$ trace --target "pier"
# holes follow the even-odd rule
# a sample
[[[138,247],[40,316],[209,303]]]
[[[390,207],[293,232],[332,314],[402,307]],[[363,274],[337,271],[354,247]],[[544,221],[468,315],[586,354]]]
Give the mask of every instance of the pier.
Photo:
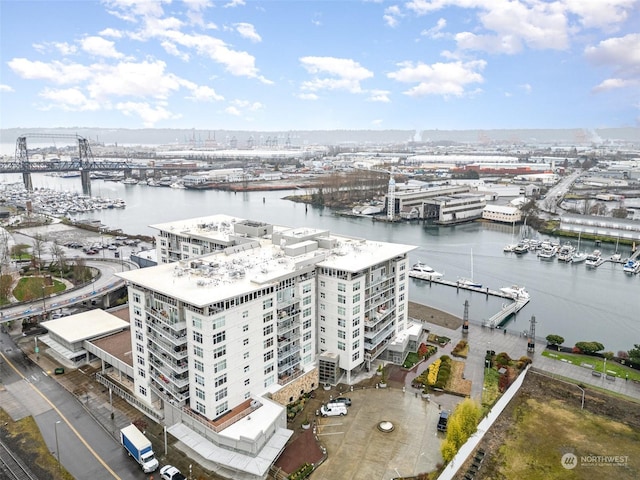
[[[519,311],[531,300],[528,296],[526,297],[519,297],[513,302],[509,304],[503,306],[503,309],[499,312],[486,321],[483,325],[492,328],[500,328],[504,326],[508,320],[511,315],[515,315]]]
[[[501,328],[506,324],[510,316],[516,314],[529,303],[530,298],[527,294],[515,297],[511,294],[498,290],[494,290],[487,287],[475,287],[461,284],[453,281],[445,280],[439,277],[435,279],[430,273],[425,273],[410,271],[409,277],[434,283],[453,287],[483,294],[487,296],[493,296],[513,300],[510,304],[503,304],[503,308],[499,312],[483,323],[483,326],[493,328]]]

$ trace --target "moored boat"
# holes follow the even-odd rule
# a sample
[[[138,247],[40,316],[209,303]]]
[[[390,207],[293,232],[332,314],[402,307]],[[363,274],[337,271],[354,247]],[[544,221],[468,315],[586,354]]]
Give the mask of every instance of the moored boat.
[[[529,298],[529,293],[522,287],[515,285],[508,287],[504,287],[500,288],[500,291],[509,296],[515,299],[524,298]]]

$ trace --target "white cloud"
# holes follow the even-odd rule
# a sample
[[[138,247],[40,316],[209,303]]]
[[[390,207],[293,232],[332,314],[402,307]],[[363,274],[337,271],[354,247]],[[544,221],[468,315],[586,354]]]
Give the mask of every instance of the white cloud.
[[[439,18],[436,25],[429,29],[424,30],[419,34],[422,36],[426,36],[426,37],[435,39],[442,38],[445,34],[441,31],[446,27],[447,23],[444,18]]]
[[[362,93],[360,81],[373,77],[373,73],[360,65],[359,63],[352,60],[332,57],[313,57],[309,56],[300,58],[301,65],[311,74],[316,78],[302,83],[302,91],[315,92],[322,90],[345,90],[352,93]]]
[[[187,99],[196,101],[200,102],[207,101],[205,102],[219,101],[224,100],[224,97],[218,94],[213,88],[206,86],[199,86],[195,85],[191,86],[185,85],[191,92],[191,95],[187,96]],[[186,82],[182,82],[183,85]]]
[[[232,0],[223,6],[225,7],[223,8],[233,8],[239,6],[243,6],[245,5],[245,1],[243,0]]]
[[[91,36],[85,38],[80,41],[81,47],[84,51],[92,55],[107,58],[122,58],[123,54],[119,52],[115,49],[115,42],[96,36]]]
[[[116,29],[110,28],[106,28],[99,32],[100,36],[104,37],[119,38],[123,38],[124,35],[122,31]]]
[[[92,67],[95,72],[87,88],[91,97],[99,100],[114,97],[128,97],[166,99],[172,93],[180,89],[181,79],[175,75],[165,72],[166,63],[159,61],[145,61],[140,63],[128,62],[122,62],[115,65],[96,65]]]
[[[23,58],[15,58],[7,62],[12,71],[23,79],[38,80],[44,80],[59,84],[75,84],[91,78],[94,74],[91,67],[78,64],[64,63],[57,61],[47,63],[39,61],[33,61]]]
[[[619,37],[610,38],[602,41],[596,46],[590,46],[585,49],[585,55],[587,59],[595,65],[612,67],[615,77],[609,78],[600,83],[595,89],[595,91],[601,91],[613,89],[640,85],[640,33],[635,33]]]
[[[109,13],[123,20],[134,23],[136,22],[136,17],[159,17],[163,15],[163,4],[170,4],[172,0],[148,0],[144,1],[126,0],[102,0],[107,7]]]
[[[163,104],[151,105],[149,103],[141,102],[123,102],[116,104],[115,108],[126,116],[137,116],[142,120],[145,127],[152,127],[157,123],[163,120],[180,118],[180,115],[172,114]]]
[[[391,101],[389,97],[390,92],[385,90],[371,90],[367,93],[369,93],[368,101],[377,102],[388,103]]]
[[[440,95],[446,97],[467,95],[478,92],[478,90],[472,91],[465,90],[472,84],[481,83],[485,80],[479,72],[486,66],[486,62],[482,60],[477,60],[466,62],[437,63],[430,65],[421,63],[405,62],[399,64],[400,69],[386,75],[390,78],[403,83],[413,83],[418,84],[404,92],[406,95],[416,97],[430,95]]]
[[[262,39],[259,34],[255,31],[255,27],[251,24],[247,23],[236,23],[235,26],[237,31],[242,37],[250,40],[255,43],[258,43],[262,41]]]
[[[372,124],[373,125],[378,126],[382,124],[383,124],[383,120],[381,119],[376,119],[371,122]]]
[[[636,9],[638,4],[637,0],[593,0],[589,1],[581,0],[563,0],[562,4],[565,4],[568,11],[578,16],[581,24],[586,28],[600,28],[608,30],[617,30],[620,25],[628,19],[629,13]]]
[[[532,91],[532,87],[530,84],[526,83],[524,84],[519,85],[519,89],[520,87],[526,94],[530,94]]]
[[[319,99],[318,95],[311,93],[299,93],[295,95],[298,98],[302,100],[317,100]]]
[[[77,48],[75,45],[64,42],[47,42],[43,43],[36,43],[31,46],[38,52],[43,54],[48,53],[55,50],[59,53],[64,56],[72,55],[77,52]]]
[[[167,41],[163,41],[159,43],[163,49],[169,54],[179,58],[184,61],[188,62],[190,58],[189,54],[180,50],[173,42]]]
[[[399,24],[399,20],[403,15],[401,11],[399,6],[395,5],[386,8],[384,12],[383,19],[387,26],[394,28]]]
[[[233,106],[226,107],[224,111],[229,114],[235,116],[240,116],[242,115],[240,111],[237,107]]]
[[[38,95],[54,103],[46,106],[42,109],[49,110],[56,107],[67,111],[97,111],[104,107],[94,100],[86,97],[79,88],[57,89],[52,89],[46,88]]]
[[[4,84],[0,84],[0,92],[14,92],[14,90],[11,86]]]

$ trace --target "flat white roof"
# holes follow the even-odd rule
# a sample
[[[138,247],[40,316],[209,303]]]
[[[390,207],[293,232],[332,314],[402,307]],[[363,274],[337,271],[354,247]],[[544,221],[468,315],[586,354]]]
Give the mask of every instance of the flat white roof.
[[[167,231],[176,235],[206,237],[216,239],[228,240],[229,236],[234,234],[233,227],[234,223],[243,221],[243,219],[223,214],[218,214],[209,216],[150,225],[150,227],[161,231]]]
[[[111,314],[99,309],[97,309],[41,323],[50,333],[54,334],[70,343],[74,343],[103,336],[129,328],[129,323]]]
[[[516,213],[520,210],[518,208],[513,206],[491,205],[486,205],[485,210],[499,213],[512,214]]]
[[[286,248],[307,244],[308,240],[283,247],[273,244],[270,238],[253,238],[255,246],[244,249],[229,249],[186,260],[116,274],[125,280],[197,306],[203,306],[232,297],[252,292],[279,281],[283,277],[303,268],[312,268],[316,265],[348,271],[355,272],[389,259],[408,253],[417,247],[408,245],[370,241],[348,237],[330,235],[326,231],[309,228],[286,230],[286,235],[305,237],[314,233],[323,233],[321,240],[331,239],[337,246],[331,249],[320,248],[310,249],[299,255],[291,256],[285,254]],[[282,231],[283,227],[274,227],[274,231]]]

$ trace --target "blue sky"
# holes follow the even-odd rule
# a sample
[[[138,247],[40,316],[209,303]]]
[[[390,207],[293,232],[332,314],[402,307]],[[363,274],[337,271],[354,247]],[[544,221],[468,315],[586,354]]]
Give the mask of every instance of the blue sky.
[[[40,1],[0,0],[0,127],[184,128],[258,130],[413,129],[585,128],[640,126],[640,0],[428,0],[394,1],[370,0],[278,1],[226,0],[166,0]]]

